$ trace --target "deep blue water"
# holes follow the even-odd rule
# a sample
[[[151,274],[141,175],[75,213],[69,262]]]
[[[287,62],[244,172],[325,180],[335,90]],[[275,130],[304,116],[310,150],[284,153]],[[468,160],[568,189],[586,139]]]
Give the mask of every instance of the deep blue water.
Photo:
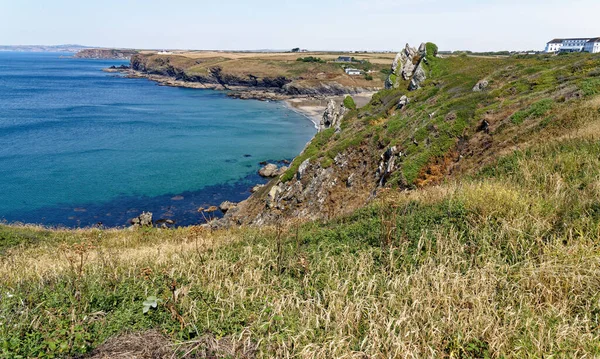
[[[171,218],[181,225],[200,223],[203,217],[195,210],[200,206],[217,205],[224,200],[238,201],[246,198],[252,185],[265,181],[256,175],[260,161],[294,158],[315,133],[314,126],[308,119],[288,109],[281,103],[229,99],[224,92],[159,86],[145,79],[127,79],[100,70],[124,62],[61,58],[56,54],[22,53],[0,53],[0,219],[10,222],[38,223],[55,226],[90,226],[100,222],[107,226],[125,226],[128,220],[143,211],[152,211],[155,218]]]

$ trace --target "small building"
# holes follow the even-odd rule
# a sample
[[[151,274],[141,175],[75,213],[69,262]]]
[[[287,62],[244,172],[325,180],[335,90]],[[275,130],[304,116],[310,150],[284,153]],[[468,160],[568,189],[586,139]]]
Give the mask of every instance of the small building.
[[[589,40],[588,41],[585,45],[584,47],[584,51],[591,53],[600,53],[600,37],[596,37],[598,38],[593,38]]]
[[[352,57],[346,56],[339,56],[337,60],[335,61],[338,62],[349,63],[353,62]]]
[[[171,55],[174,53],[169,51],[164,50],[162,51],[157,52],[158,55]]]
[[[361,75],[362,73],[362,71],[358,69],[350,68],[346,68],[345,70],[346,74],[353,76],[356,75]]]

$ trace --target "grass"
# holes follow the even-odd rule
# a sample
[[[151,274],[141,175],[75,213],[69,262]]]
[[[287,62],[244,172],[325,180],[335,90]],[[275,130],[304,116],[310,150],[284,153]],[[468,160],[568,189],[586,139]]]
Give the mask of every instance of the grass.
[[[422,89],[410,93],[402,88],[379,91],[368,105],[352,111],[343,119],[340,134],[331,129],[319,132],[281,179],[291,181],[301,163],[308,159],[328,168],[337,154],[356,148],[376,162],[386,146],[399,145],[403,154],[399,169],[369,204],[345,216],[303,223],[295,219],[282,219],[276,226],[214,230],[198,227],[170,229],[103,230],[99,229],[64,230],[0,225],[0,358],[71,357],[86,355],[110,339],[126,334],[129,339],[148,332],[168,339],[177,358],[207,352],[206,337],[228,345],[230,357],[249,357],[236,347],[256,348],[250,357],[355,358],[545,358],[600,357],[600,143],[600,103],[593,74],[600,61],[598,56],[580,54],[554,57],[498,58],[449,57],[428,62],[429,77]],[[428,177],[461,146],[468,148],[458,170],[434,183]],[[477,94],[470,89],[484,77],[491,85]],[[399,111],[396,104],[402,95],[410,96],[410,104]],[[490,123],[486,130],[480,129],[483,119]]]
[[[2,295],[0,307],[0,346],[5,357],[51,357],[85,353],[115,334],[157,329],[174,342],[187,343],[207,334],[240,342],[250,340],[257,345],[257,357],[461,357],[594,357],[600,355],[600,260],[598,244],[600,223],[600,146],[597,141],[574,139],[551,142],[509,155],[468,180],[407,192],[387,192],[380,200],[350,215],[325,222],[289,224],[280,228],[236,229],[212,232],[195,227],[175,229],[49,231],[33,227],[1,227],[11,243],[6,245],[0,268]],[[143,315],[144,301],[152,295],[160,299],[156,308]],[[34,246],[27,238],[36,238]]]

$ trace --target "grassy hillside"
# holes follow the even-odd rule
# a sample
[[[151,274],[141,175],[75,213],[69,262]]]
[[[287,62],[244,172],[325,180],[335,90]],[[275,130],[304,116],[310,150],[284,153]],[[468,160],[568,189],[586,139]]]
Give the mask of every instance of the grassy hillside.
[[[600,56],[587,54],[575,54],[555,57],[541,56],[498,58],[479,58],[457,56],[440,59],[429,55],[426,67],[428,79],[422,88],[413,92],[408,91],[408,82],[400,82],[399,88],[380,91],[367,106],[352,112],[344,118],[341,133],[334,135],[333,131],[321,133],[309,152],[296,160],[283,180],[290,180],[303,159],[312,158],[327,166],[337,154],[351,147],[362,148],[378,158],[385,147],[396,146],[403,152],[401,170],[395,173],[391,182],[402,187],[412,188],[440,180],[451,170],[460,173],[477,168],[514,148],[544,138],[560,136],[598,119],[597,102],[590,102],[600,91]],[[487,81],[490,85],[482,91],[476,92],[471,90],[481,80]],[[411,102],[401,110],[396,106],[403,95],[407,95]],[[486,130],[481,126],[485,120],[489,126]]]
[[[357,61],[366,61],[362,63],[338,63],[334,61],[342,54],[318,53],[238,53],[216,52],[188,52],[169,55],[159,55],[152,53],[144,53],[138,56],[140,60],[146,67],[154,72],[166,72],[170,66],[182,71],[189,77],[209,75],[213,68],[221,68],[223,76],[245,79],[250,75],[259,80],[266,78],[285,78],[306,86],[314,86],[320,83],[334,82],[343,86],[361,88],[382,88],[386,75],[381,70],[387,69],[391,63],[390,54],[358,54],[354,55]],[[356,67],[366,71],[370,70],[374,71],[369,79],[364,76],[349,76],[344,71],[344,67]],[[306,62],[298,60],[311,57],[321,60],[316,62]]]
[[[338,358],[442,357],[455,358],[600,357],[600,143],[599,57],[579,54],[570,56],[495,59],[458,57],[429,61],[429,80],[421,90],[409,93],[402,88],[379,92],[370,104],[345,116],[340,135],[323,131],[311,145],[309,155],[327,165],[327,159],[347,147],[373,148],[373,155],[390,145],[400,146],[405,154],[398,174],[370,205],[346,216],[320,222],[297,223],[283,219],[278,226],[211,231],[200,226],[167,230],[148,228],[133,230],[51,230],[33,227],[0,226],[0,357],[63,357],[91,353],[97,357],[117,357],[135,347],[153,356],[208,357],[270,358],[275,357]],[[472,92],[473,85],[485,77],[491,85],[482,92]],[[412,99],[408,107],[399,111],[395,104],[404,93]],[[487,130],[479,128],[484,119],[490,124]]]

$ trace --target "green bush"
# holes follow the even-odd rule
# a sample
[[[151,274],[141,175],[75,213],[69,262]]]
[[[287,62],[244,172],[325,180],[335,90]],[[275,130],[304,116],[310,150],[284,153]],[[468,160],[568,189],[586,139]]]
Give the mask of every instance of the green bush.
[[[346,109],[354,110],[356,109],[356,105],[352,97],[350,96],[346,96],[343,102],[344,107],[348,108]]]
[[[311,56],[307,56],[309,57],[299,58],[295,61],[301,62],[312,63],[325,63],[325,61],[320,58]]]

